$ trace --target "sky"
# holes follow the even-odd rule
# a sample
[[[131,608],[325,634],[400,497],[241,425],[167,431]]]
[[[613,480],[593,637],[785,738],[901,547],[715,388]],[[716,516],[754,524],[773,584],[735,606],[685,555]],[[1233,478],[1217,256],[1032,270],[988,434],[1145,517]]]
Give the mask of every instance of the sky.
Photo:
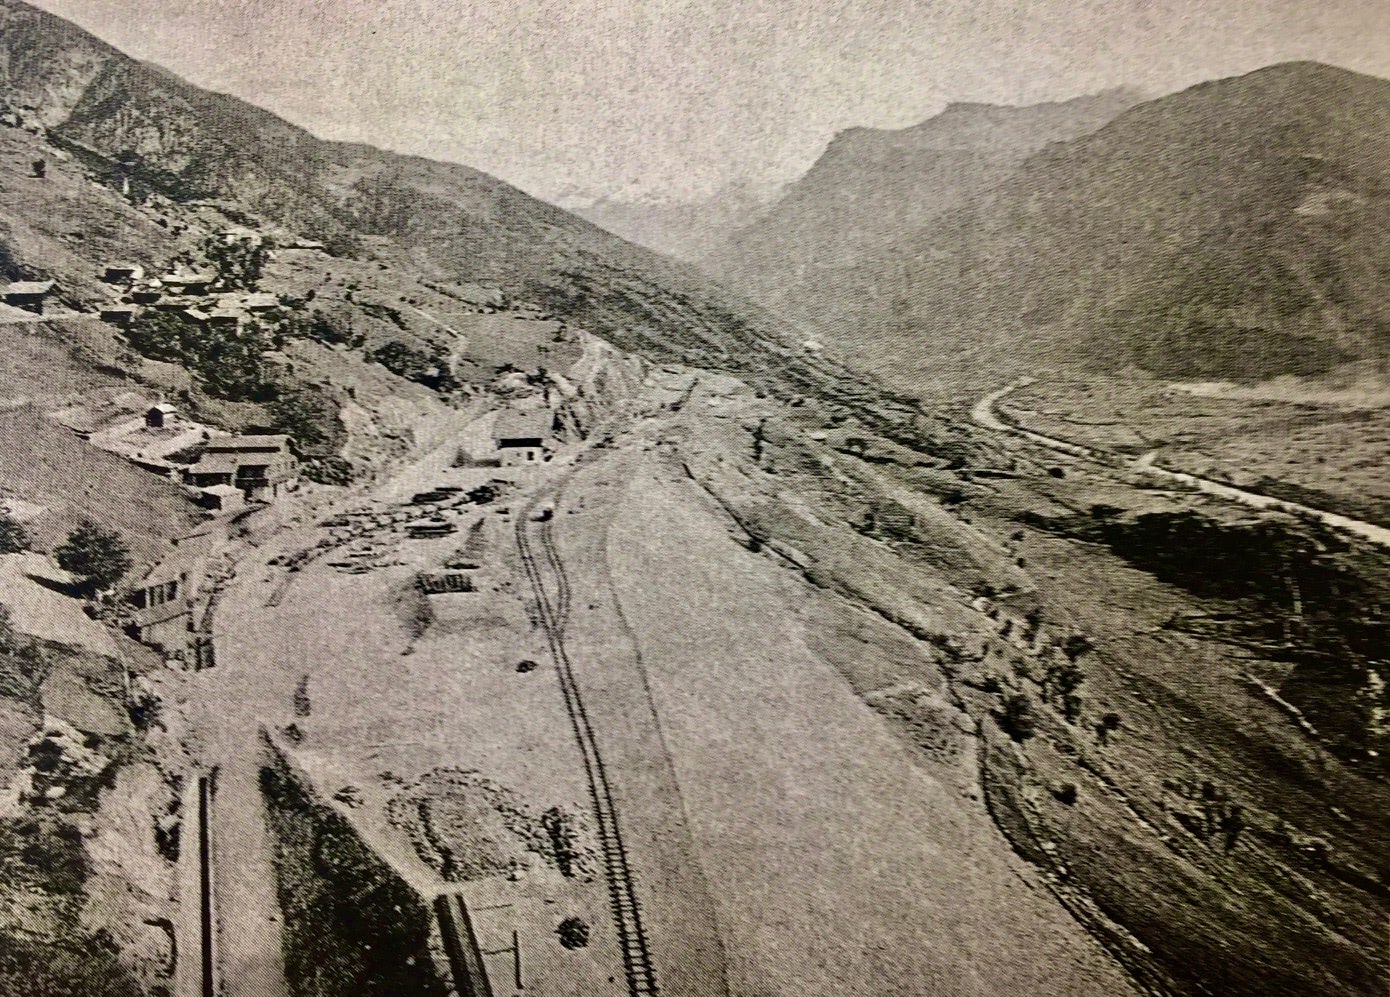
[[[351,140],[475,166],[545,198],[573,205],[589,198],[699,200],[732,186],[762,193],[805,172],[836,132],[849,126],[901,127],[924,120],[955,100],[1015,104],[1062,99],[1125,84],[1154,95],[1290,59],[1314,59],[1390,78],[1390,0],[782,0],[569,0],[35,0],[138,58],[154,61],[200,85],[257,103],[327,139]]]

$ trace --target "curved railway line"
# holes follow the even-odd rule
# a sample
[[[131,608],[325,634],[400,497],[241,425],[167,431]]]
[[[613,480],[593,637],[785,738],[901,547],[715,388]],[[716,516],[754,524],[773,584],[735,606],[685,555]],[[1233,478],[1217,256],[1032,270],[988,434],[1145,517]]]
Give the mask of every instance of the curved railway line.
[[[590,789],[613,915],[618,934],[629,993],[634,997],[647,997],[659,992],[629,859],[623,840],[613,796],[597,741],[564,645],[563,632],[569,616],[571,596],[567,574],[554,544],[550,519],[541,526],[539,544],[534,546],[527,526],[540,502],[539,495],[521,509],[515,523],[517,546],[537,602],[538,612],[557,671],[566,707],[583,760]],[[548,592],[536,551],[537,545],[555,581],[556,595],[553,602]],[[553,492],[557,505],[563,481]]]

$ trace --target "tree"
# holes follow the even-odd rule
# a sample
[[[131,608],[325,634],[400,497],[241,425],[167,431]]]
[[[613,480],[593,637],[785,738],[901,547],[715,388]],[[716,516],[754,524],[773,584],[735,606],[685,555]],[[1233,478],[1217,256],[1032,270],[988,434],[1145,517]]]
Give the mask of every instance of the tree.
[[[263,242],[257,238],[237,238],[214,234],[206,239],[202,248],[205,256],[217,269],[224,285],[231,289],[254,289],[260,280],[268,254]]]
[[[1016,742],[1022,743],[1034,735],[1036,726],[1027,697],[1022,693],[1009,693],[1004,698],[995,714],[997,721],[1002,729]]]
[[[0,554],[7,554],[18,553],[28,549],[29,539],[26,530],[8,511],[0,510]]]
[[[89,520],[84,520],[70,534],[66,542],[55,551],[56,560],[61,567],[82,579],[83,588],[90,592],[106,591],[114,587],[132,566],[129,550],[119,534]]]
[[[31,163],[32,175],[36,178],[42,179],[46,176],[47,164],[44,159],[36,159]]]

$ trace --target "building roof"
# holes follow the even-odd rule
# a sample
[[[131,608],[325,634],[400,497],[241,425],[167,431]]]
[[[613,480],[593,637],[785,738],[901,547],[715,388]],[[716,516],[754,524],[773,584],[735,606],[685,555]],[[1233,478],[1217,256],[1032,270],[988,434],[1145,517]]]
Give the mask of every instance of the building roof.
[[[232,485],[213,485],[201,489],[202,493],[221,498],[241,498],[243,495],[242,490]]]
[[[207,312],[199,312],[200,320],[205,321],[235,322],[240,323],[243,317],[240,312],[233,310],[219,307]],[[195,313],[190,311],[191,315]]]
[[[204,556],[201,552],[195,551],[184,552],[177,549],[163,561],[151,568],[138,584],[138,588],[147,588],[180,580],[186,575],[196,573]]]
[[[177,410],[176,407],[168,403],[161,402],[150,406],[148,411],[159,411],[166,415],[175,414]]]
[[[279,306],[279,300],[277,296],[273,294],[261,292],[247,294],[243,301],[243,306],[249,309],[262,308],[273,308]]]
[[[493,436],[496,441],[523,439],[550,438],[553,415],[547,410],[543,412],[531,413],[520,413],[510,412],[500,415],[494,425]]]
[[[208,441],[203,449],[205,454],[271,450],[287,450],[289,445],[289,436],[281,434],[266,434],[262,435],[248,434],[214,438]]]
[[[56,285],[56,281],[27,281],[13,282],[6,287],[3,293],[7,295],[39,295],[51,293]]]
[[[132,263],[114,263],[105,265],[105,273],[130,273],[141,272],[144,270],[140,265]]]
[[[195,273],[168,274],[161,277],[160,282],[167,286],[186,286],[192,284],[205,284],[213,282],[216,278],[215,274]]]
[[[236,456],[230,453],[220,453],[214,454],[204,453],[196,463],[189,468],[190,472],[194,474],[224,474],[231,475],[235,474],[240,464]]]

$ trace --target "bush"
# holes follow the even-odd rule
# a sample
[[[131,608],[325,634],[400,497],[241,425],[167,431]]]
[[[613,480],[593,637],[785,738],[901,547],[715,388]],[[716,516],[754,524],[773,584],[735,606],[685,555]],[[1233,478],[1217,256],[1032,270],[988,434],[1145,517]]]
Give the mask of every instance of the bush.
[[[590,928],[587,923],[576,917],[568,917],[557,926],[557,934],[563,947],[571,950],[587,946],[589,940]]]
[[[0,554],[21,553],[29,548],[29,539],[26,531],[23,526],[6,511],[0,511]]]
[[[380,364],[396,375],[423,385],[437,391],[449,391],[459,386],[450,368],[446,351],[437,348],[431,352],[415,349],[395,339],[371,352],[371,359]]]
[[[224,285],[232,289],[254,289],[258,284],[268,257],[268,251],[262,242],[250,239],[238,239],[230,240],[215,234],[208,237],[203,244],[204,255],[217,270]]]
[[[302,473],[305,479],[316,483],[337,486],[345,486],[355,481],[355,470],[351,462],[340,456],[330,455],[312,459],[304,464]]]
[[[1010,693],[1004,697],[995,715],[1000,727],[1016,742],[1021,743],[1032,737],[1037,730],[1029,701],[1024,693]]]
[[[83,520],[55,552],[56,561],[61,567],[79,577],[83,588],[90,593],[104,591],[114,587],[132,566],[128,548],[119,534],[89,520]]]

